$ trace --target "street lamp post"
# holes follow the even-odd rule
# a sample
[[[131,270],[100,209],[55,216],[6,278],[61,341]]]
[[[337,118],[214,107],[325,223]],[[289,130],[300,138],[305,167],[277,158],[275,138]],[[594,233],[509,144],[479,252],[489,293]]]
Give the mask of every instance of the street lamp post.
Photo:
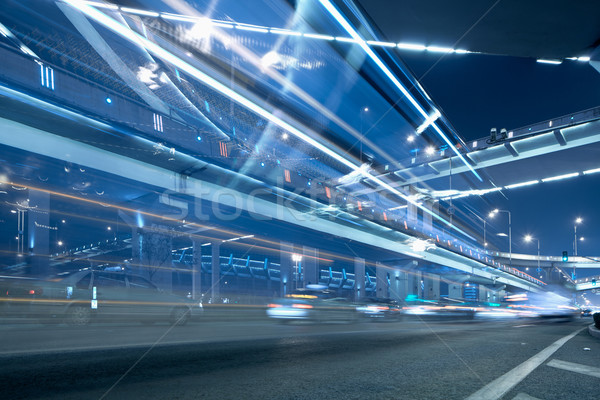
[[[509,238],[509,265],[512,266],[512,229],[511,216],[511,212],[507,210],[504,210],[496,209],[489,213],[489,218],[493,218],[497,213],[503,212],[508,214],[509,232],[508,236]]]
[[[574,250],[574,255],[576,258],[577,254],[577,225],[581,223],[582,223],[583,219],[581,217],[577,217],[575,221],[574,222],[574,240],[573,244]],[[573,272],[572,274],[574,280],[576,276],[576,264],[574,261],[573,268]]]
[[[483,231],[484,235],[483,236],[483,242],[484,248],[487,248],[486,231],[486,225],[487,221],[484,217],[483,222],[484,229]]]
[[[536,241],[537,239],[537,265],[538,263],[537,271],[539,272],[541,271],[540,262],[540,243],[539,238],[535,238]],[[534,238],[530,235],[529,234],[525,236],[525,241],[528,242],[532,241]]]
[[[574,224],[574,256],[577,256],[577,225],[581,223],[583,221],[581,217],[577,217]]]

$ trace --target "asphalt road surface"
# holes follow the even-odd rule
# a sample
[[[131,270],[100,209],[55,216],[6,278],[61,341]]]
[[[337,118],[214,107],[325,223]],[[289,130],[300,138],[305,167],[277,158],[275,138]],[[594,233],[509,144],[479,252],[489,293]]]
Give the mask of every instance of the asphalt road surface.
[[[5,399],[376,399],[600,399],[600,340],[590,336],[586,329],[592,320],[585,319],[562,323],[527,320],[474,322],[446,321],[417,321],[316,325],[306,324],[285,325],[263,320],[230,322],[226,321],[195,321],[185,326],[126,324],[94,324],[84,327],[5,323],[0,326],[0,398]]]

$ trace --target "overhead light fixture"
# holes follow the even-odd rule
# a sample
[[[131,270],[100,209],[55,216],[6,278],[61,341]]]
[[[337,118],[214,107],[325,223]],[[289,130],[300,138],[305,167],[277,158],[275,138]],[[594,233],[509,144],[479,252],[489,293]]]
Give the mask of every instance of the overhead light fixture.
[[[354,38],[340,37],[335,37],[335,39],[336,41],[352,43],[357,43],[357,40],[353,39]]]
[[[403,49],[421,51],[423,51],[427,49],[427,47],[423,45],[418,44],[406,43],[397,43],[397,47]]]
[[[196,22],[198,18],[196,18],[185,16],[175,14],[161,13],[160,15],[162,19],[179,21],[184,22]]]
[[[223,28],[230,29],[234,28],[234,25],[230,23],[222,21],[219,21],[213,20],[212,23],[215,27],[216,26]]]
[[[301,36],[302,34],[300,32],[282,29],[274,28],[270,28],[269,31],[270,33],[282,35],[293,36]]]
[[[455,50],[452,48],[444,47],[432,46],[428,46],[427,45],[426,50],[430,52],[443,53],[453,53]]]
[[[581,56],[583,57],[578,57],[577,60],[583,62],[588,62],[590,61],[590,57],[588,56]]]
[[[558,65],[562,63],[562,60],[543,59],[537,59],[536,62],[546,64],[551,64]]]
[[[305,37],[324,40],[331,41],[336,39],[332,36],[319,34],[305,33],[302,35]]]
[[[542,179],[542,182],[548,182],[561,180],[579,176],[579,173],[577,172],[573,173],[565,174],[561,175],[547,178]]]
[[[539,183],[539,181],[537,180],[531,180],[533,181],[529,181],[515,184],[505,186],[504,188],[507,189],[512,189],[527,186],[533,185]]]
[[[270,31],[266,28],[250,25],[235,24],[235,28],[239,30],[258,32],[263,33],[267,33]]]
[[[367,41],[367,44],[372,45],[386,47],[395,47],[398,45],[395,43],[390,42],[374,41],[371,40]]]
[[[600,168],[594,168],[596,169],[592,169],[584,171],[583,170],[583,174],[586,175],[592,174],[600,172]]]

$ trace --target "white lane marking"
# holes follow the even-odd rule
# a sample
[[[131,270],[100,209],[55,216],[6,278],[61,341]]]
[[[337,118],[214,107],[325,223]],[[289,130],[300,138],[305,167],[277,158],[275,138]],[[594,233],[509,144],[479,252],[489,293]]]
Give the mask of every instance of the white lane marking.
[[[522,324],[524,325],[519,325],[513,327],[516,328],[525,327],[534,326],[533,324]]]
[[[600,378],[600,368],[574,363],[554,359],[547,363],[548,366],[560,369],[578,373]]]
[[[582,328],[558,340],[526,361],[514,368],[510,371],[488,384],[467,398],[466,400],[494,400],[499,399],[524,379],[534,370],[545,361],[569,340],[586,328]]]
[[[520,393],[512,399],[515,400],[541,400],[541,399],[531,396],[530,396],[525,393]]]

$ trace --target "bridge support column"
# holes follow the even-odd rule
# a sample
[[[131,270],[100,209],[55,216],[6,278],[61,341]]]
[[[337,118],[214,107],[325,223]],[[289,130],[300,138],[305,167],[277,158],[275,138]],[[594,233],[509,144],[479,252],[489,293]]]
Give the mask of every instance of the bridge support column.
[[[220,295],[220,244],[215,239],[211,246],[211,301],[213,304],[221,302]]]
[[[354,295],[356,301],[360,300],[361,298],[365,296],[365,259],[357,257],[355,257],[354,260],[355,284]]]
[[[461,299],[463,296],[463,284],[460,282],[449,282],[448,285],[448,297],[454,299]]]
[[[192,273],[192,299],[196,300],[202,298],[201,280],[202,266],[202,251],[201,242],[193,239],[193,250]]]
[[[487,302],[491,301],[491,290],[486,287],[482,285],[479,286],[479,291],[478,298],[479,302]]]
[[[290,293],[293,289],[293,281],[294,277],[292,272],[292,255],[294,252],[294,247],[292,243],[286,242],[280,242],[280,296],[284,296]]]
[[[407,273],[407,296],[416,296],[422,299],[423,295],[421,288],[421,272],[416,270],[412,270]]]
[[[423,277],[424,287],[424,298],[431,300],[438,300],[440,297],[440,276],[432,274],[428,274]]]
[[[414,269],[419,263],[415,260],[407,260],[403,262],[395,265],[393,270],[389,272],[390,281],[389,292],[388,294],[390,298],[401,301],[404,301],[409,294],[417,294],[411,289],[413,284],[412,280],[416,272]]]
[[[383,298],[388,298],[389,296],[388,274],[388,270],[382,263],[376,262],[376,297]]]
[[[132,256],[133,260],[132,271],[145,277],[162,289],[168,291],[172,291],[172,237],[166,233],[169,228],[161,225],[154,224],[150,226],[132,228]]]
[[[303,280],[303,287],[306,287],[306,285],[314,284],[318,284],[319,276],[318,278],[319,269],[318,254],[318,249],[310,247],[303,246],[302,270]]]
[[[392,270],[394,271],[390,271],[390,277],[389,298],[400,301],[404,300],[406,298],[407,288],[407,272],[397,269]]]

